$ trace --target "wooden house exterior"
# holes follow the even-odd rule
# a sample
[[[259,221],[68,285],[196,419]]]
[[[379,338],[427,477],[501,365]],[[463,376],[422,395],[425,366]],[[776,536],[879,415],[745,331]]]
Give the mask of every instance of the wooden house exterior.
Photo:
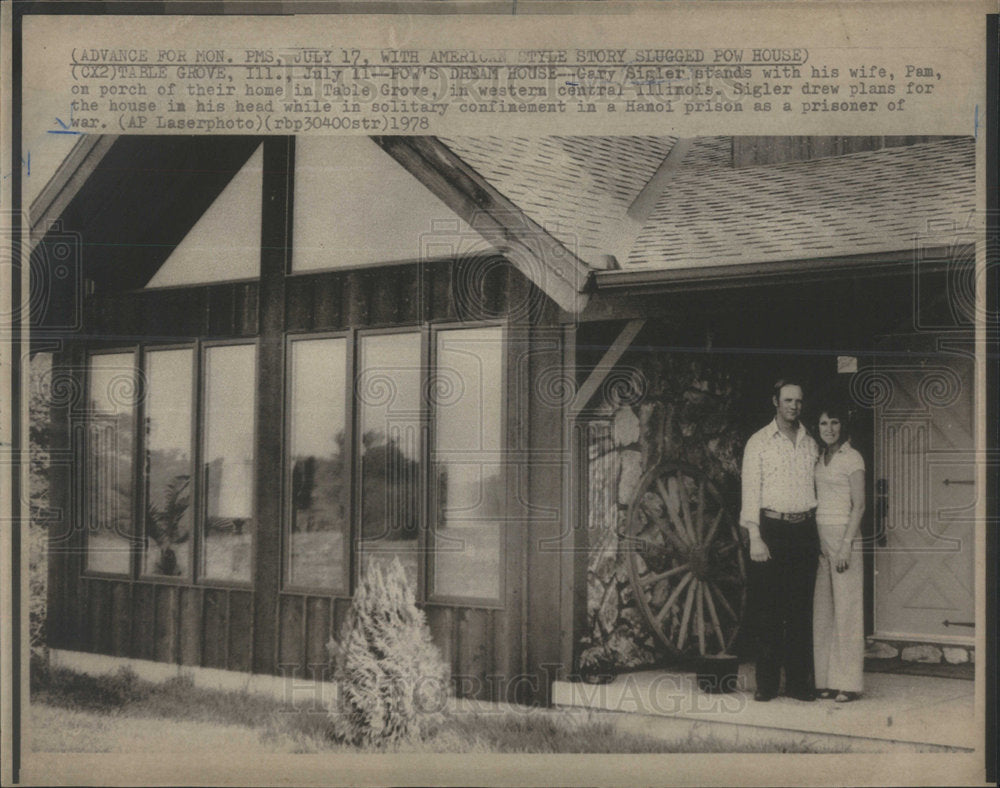
[[[869,632],[894,641],[969,643],[973,578],[967,473],[974,450],[970,313],[964,310],[971,243],[961,223],[974,203],[970,139],[545,138],[538,140],[396,137],[353,139],[124,137],[85,139],[35,205],[33,223],[42,284],[62,237],[80,245],[79,279],[48,291],[35,327],[36,347],[53,342],[52,417],[64,462],[53,465],[51,507],[62,515],[50,526],[49,645],[56,649],[264,674],[328,678],[326,643],[337,633],[366,562],[399,556],[462,696],[546,704],[552,679],[574,674],[584,648],[609,645],[625,668],[667,660],[635,606],[621,560],[630,548],[621,529],[639,474],[666,458],[696,464],[729,500],[738,492],[738,455],[747,436],[766,419],[769,378],[790,363],[827,387],[855,394],[859,442],[870,464]]]

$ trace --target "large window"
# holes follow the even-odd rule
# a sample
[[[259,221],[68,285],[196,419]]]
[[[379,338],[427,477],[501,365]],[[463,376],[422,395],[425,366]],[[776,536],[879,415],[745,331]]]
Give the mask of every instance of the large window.
[[[252,578],[252,551],[254,528],[256,345],[245,343],[207,346],[200,356],[194,347],[173,348],[147,347],[139,353],[103,353],[90,356],[87,379],[86,455],[84,464],[85,510],[87,537],[86,564],[87,571],[131,575],[132,544],[139,544],[138,573],[145,578],[248,583]],[[195,473],[195,446],[201,453],[201,474]],[[200,389],[201,415],[196,417],[195,403]]]
[[[503,597],[503,528],[507,499],[503,457],[505,423],[503,399],[504,331],[499,325],[466,329],[449,327],[428,331],[365,331],[352,338],[321,336],[293,338],[289,344],[286,442],[288,455],[285,486],[285,587],[350,592],[352,560],[361,575],[373,561],[400,560],[419,598],[495,604]]]
[[[145,363],[146,395],[144,399],[144,501],[145,541],[143,561],[143,574],[190,577],[193,535],[192,422],[193,375],[194,351],[189,348],[147,351]]]
[[[131,352],[91,355],[87,385],[87,425],[85,470],[87,539],[86,566],[87,571],[126,574],[130,573],[134,492],[133,488],[135,428],[134,424],[136,391],[135,354]]]
[[[252,539],[254,528],[254,456],[255,348],[252,344],[212,346],[206,349],[204,359],[204,413],[202,463],[205,509],[203,532],[202,577],[211,580],[249,582],[252,577]]]
[[[358,411],[357,456],[360,496],[360,543],[362,572],[370,561],[399,558],[415,589],[418,581],[418,540],[421,521],[422,491],[422,441],[421,340],[419,332],[366,335],[359,340],[359,359],[355,390]]]
[[[506,498],[502,458],[503,438],[502,329],[496,326],[471,329],[439,331],[436,336],[436,362],[430,388],[434,407],[434,442],[433,461],[437,515],[433,524],[433,592],[435,596],[495,599],[500,596],[500,543]]]
[[[290,343],[288,448],[290,459],[288,474],[290,529],[288,534],[286,570],[288,585],[348,591],[347,549],[350,518],[350,470],[347,466],[346,373],[347,343],[344,338],[298,339]]]

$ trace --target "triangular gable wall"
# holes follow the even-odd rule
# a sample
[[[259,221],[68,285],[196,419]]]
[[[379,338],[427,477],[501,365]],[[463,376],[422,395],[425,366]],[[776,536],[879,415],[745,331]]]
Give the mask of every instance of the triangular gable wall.
[[[259,277],[262,200],[262,187],[263,152],[260,146],[192,228],[149,282],[147,287],[159,287],[252,278]]]
[[[367,137],[300,137],[296,139],[292,271],[300,271],[369,265],[388,262],[424,260],[483,252],[493,249],[488,242],[403,167]]]

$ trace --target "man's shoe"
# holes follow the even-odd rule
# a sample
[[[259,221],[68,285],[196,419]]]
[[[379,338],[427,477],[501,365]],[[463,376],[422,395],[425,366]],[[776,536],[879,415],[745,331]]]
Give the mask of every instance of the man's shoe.
[[[804,691],[790,692],[786,692],[786,696],[800,701],[809,702],[814,702],[817,698],[816,693],[812,690],[802,690]]]
[[[759,689],[754,692],[754,700],[760,702],[766,702],[771,700],[776,697],[776,693],[770,693]]]

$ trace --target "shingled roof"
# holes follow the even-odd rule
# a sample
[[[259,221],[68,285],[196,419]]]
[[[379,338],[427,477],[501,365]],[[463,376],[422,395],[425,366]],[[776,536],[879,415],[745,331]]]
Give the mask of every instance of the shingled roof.
[[[810,160],[734,169],[731,162],[731,137],[696,138],[641,228],[628,228],[627,210],[676,143],[676,137],[549,137],[533,138],[474,137],[441,137],[442,141],[529,216],[583,260],[596,267],[604,267],[603,255],[621,252],[621,238],[628,238],[628,252],[619,261],[626,270],[648,270],[794,260],[910,250],[917,235],[932,227],[965,226],[975,207],[974,142],[971,138],[950,139]]]
[[[595,265],[601,265],[601,255],[610,254],[626,220],[626,211],[655,172],[677,141],[676,137],[621,136],[614,137],[554,136],[527,138],[489,137],[438,137],[442,142],[486,179],[500,192],[581,259]]]
[[[737,169],[716,165],[682,167],[662,195],[623,267],[650,269],[831,257],[912,249],[917,235],[943,225],[965,226],[975,207],[974,148],[972,139],[954,139],[793,163]]]

